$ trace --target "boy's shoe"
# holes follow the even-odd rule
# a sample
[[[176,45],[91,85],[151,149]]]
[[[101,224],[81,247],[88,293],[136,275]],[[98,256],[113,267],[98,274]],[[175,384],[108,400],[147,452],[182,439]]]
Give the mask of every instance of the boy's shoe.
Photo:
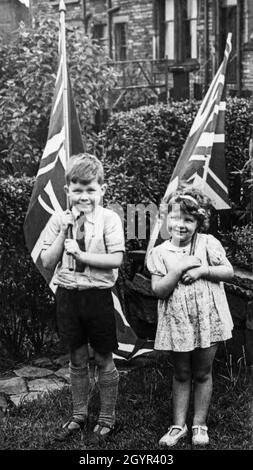
[[[71,417],[63,426],[61,431],[55,436],[55,440],[61,442],[66,440],[70,437],[81,432],[83,432],[87,425],[87,418],[83,419],[75,417]]]
[[[171,447],[177,444],[178,441],[187,434],[188,430],[186,423],[183,427],[182,427],[178,425],[171,425],[167,433],[160,439],[159,444],[161,446],[166,447]],[[178,433],[174,434],[172,434],[173,429],[174,430],[178,430]]]
[[[209,443],[209,437],[207,432],[208,428],[207,426],[203,425],[195,425],[193,426],[192,427],[193,434],[192,439],[192,444],[195,445],[208,445]]]
[[[109,426],[108,424],[104,423],[98,423],[94,428],[93,432],[89,435],[88,442],[88,444],[94,445],[100,442],[103,442],[113,435],[118,429],[118,426],[115,424]]]

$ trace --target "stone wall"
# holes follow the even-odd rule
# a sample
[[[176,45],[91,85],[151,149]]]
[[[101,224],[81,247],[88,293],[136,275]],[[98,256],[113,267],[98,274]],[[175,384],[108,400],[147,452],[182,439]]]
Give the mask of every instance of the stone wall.
[[[22,21],[28,24],[29,20],[29,12],[28,8],[17,0],[0,0],[0,34],[2,37],[4,42],[7,43],[9,42],[12,36],[18,28],[21,21]]]
[[[152,58],[152,38],[153,32],[152,1],[148,0],[137,1],[131,0],[113,0],[113,7],[121,7],[112,17],[112,23],[117,22],[127,23],[127,40],[128,52],[127,59],[131,60],[145,58]],[[105,10],[106,2],[99,0],[93,1],[87,0],[86,5],[87,13],[91,12],[92,16],[90,20],[90,27],[93,21],[100,22],[106,25],[107,19],[107,14],[105,14]]]

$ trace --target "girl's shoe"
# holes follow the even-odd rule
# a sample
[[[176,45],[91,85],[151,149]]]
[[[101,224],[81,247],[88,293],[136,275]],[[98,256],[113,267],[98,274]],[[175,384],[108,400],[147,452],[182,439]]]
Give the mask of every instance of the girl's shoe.
[[[159,444],[160,445],[166,447],[171,447],[177,444],[178,441],[187,434],[188,430],[186,424],[182,427],[178,425],[171,425],[167,433],[160,439]],[[178,433],[174,434],[171,434],[173,430],[178,430]]]
[[[209,443],[209,437],[207,431],[208,430],[207,426],[203,425],[195,425],[193,426],[192,427],[193,434],[192,439],[192,444],[195,445],[208,445]]]

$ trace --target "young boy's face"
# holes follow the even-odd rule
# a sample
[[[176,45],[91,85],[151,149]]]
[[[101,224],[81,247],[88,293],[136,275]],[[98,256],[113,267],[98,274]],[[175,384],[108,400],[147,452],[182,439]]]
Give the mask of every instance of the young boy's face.
[[[69,198],[69,202],[71,207],[75,206],[79,212],[83,212],[84,214],[88,214],[92,213],[99,204],[101,199],[105,193],[106,188],[106,184],[99,184],[96,179],[95,179],[90,182],[86,184],[83,184],[79,182],[73,183],[75,182],[70,182],[69,186],[65,186],[65,190]]]

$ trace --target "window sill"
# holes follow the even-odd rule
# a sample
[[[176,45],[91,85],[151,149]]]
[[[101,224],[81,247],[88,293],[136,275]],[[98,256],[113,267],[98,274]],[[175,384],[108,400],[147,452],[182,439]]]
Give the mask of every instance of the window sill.
[[[190,72],[198,70],[200,67],[200,65],[197,59],[189,59],[189,60],[182,62],[174,63],[174,65],[170,66],[170,72],[175,73],[186,72]]]

